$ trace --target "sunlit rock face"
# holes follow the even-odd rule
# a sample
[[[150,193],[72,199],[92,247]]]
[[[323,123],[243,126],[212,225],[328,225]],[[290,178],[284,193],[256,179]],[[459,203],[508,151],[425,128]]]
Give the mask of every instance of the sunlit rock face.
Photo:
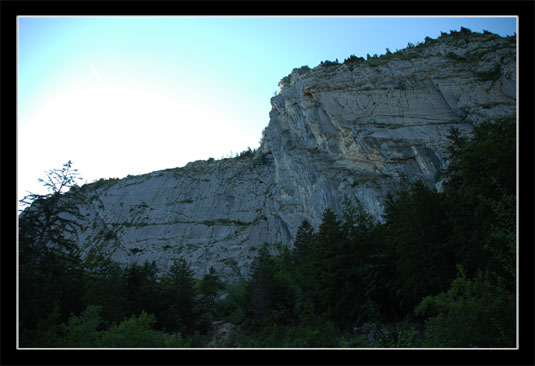
[[[200,161],[188,164],[185,168],[171,169],[114,181],[106,181],[95,189],[91,186],[81,188],[87,192],[89,205],[83,207],[88,229],[79,237],[89,249],[97,243],[103,243],[107,250],[113,251],[113,258],[121,263],[155,261],[160,269],[166,269],[176,257],[183,255],[191,264],[196,273],[201,277],[211,265],[226,278],[238,278],[247,273],[248,264],[254,256],[256,247],[265,241],[274,242],[280,238],[279,225],[271,210],[270,201],[272,197],[274,170],[273,160],[267,156],[257,160],[250,158],[215,161]]]
[[[247,277],[250,264],[258,247],[265,242],[291,245],[298,227],[305,218],[317,227],[326,208],[330,208],[341,216],[344,198],[357,199],[376,219],[381,220],[386,193],[398,190],[402,182],[420,179],[430,185],[441,186],[436,173],[447,166],[447,137],[451,126],[469,134],[473,126],[483,121],[516,114],[516,41],[512,38],[503,38],[490,34],[458,34],[447,35],[395,53],[365,61],[297,69],[281,81],[281,93],[271,99],[270,123],[264,131],[260,148],[253,154],[233,159],[198,161],[181,168],[164,170],[145,175],[91,184],[82,188],[90,198],[82,210],[86,218],[80,240],[85,249],[99,244],[113,252],[113,258],[122,263],[153,261],[164,271],[176,257],[183,255],[191,264],[197,276],[202,276],[212,265],[227,281]]]

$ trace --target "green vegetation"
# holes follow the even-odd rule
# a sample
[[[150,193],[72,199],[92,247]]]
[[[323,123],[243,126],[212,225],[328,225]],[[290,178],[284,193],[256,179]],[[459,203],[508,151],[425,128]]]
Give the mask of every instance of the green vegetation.
[[[110,229],[103,229],[96,235],[99,237],[101,237],[106,241],[116,240],[117,239],[117,235],[115,231]]]
[[[446,55],[446,57],[451,59],[454,60],[458,61],[467,62],[468,60],[467,58],[456,54],[450,51]]]
[[[193,279],[193,272],[184,258],[177,259],[164,274],[158,274],[155,262],[121,267],[95,248],[83,261],[73,249],[75,242],[67,240],[57,231],[61,216],[48,215],[48,227],[37,212],[45,206],[57,213],[70,205],[61,202],[66,196],[53,194],[21,215],[20,268],[20,343],[22,347],[206,347],[212,339],[210,333],[214,321],[232,322],[236,327],[231,336],[218,346],[239,347],[515,347],[516,323],[516,125],[513,117],[477,125],[471,138],[463,137],[452,127],[450,135],[450,166],[443,174],[444,192],[438,192],[418,180],[387,196],[383,223],[376,222],[357,201],[346,198],[341,218],[327,208],[316,231],[306,220],[299,226],[293,246],[264,244],[251,262],[250,279],[235,283],[222,283],[213,267],[199,280]],[[223,219],[211,224],[247,224]],[[221,263],[235,267],[234,259],[226,258]],[[38,241],[43,234],[47,242]]]
[[[100,188],[109,188],[115,184],[119,181],[119,178],[112,178],[106,179],[102,178],[89,185],[95,190],[99,189]]]
[[[496,81],[500,78],[501,74],[501,66],[498,64],[496,64],[493,69],[486,71],[481,72],[477,72],[475,73],[479,80],[482,81],[491,81],[495,82]]]
[[[253,161],[253,168],[257,167],[259,165],[268,165],[270,162],[268,155],[271,155],[271,153],[261,153],[263,154],[259,154],[259,156],[255,159]]]
[[[281,82],[282,83],[286,85],[292,85],[291,81],[291,77],[292,73],[296,72],[300,75],[306,75],[310,70],[310,68],[306,65],[299,68],[294,68],[291,73],[282,79]]]
[[[366,58],[351,55],[342,62],[352,71],[356,67],[360,65],[366,65],[370,67],[376,67],[384,65],[393,60],[412,60],[417,58],[428,57],[423,55],[421,50],[435,44],[441,40],[446,41],[450,40],[463,42],[467,44],[470,38],[476,38],[484,37],[490,41],[501,37],[497,35],[486,31],[482,33],[473,32],[469,29],[461,27],[459,31],[451,30],[449,33],[441,32],[441,36],[436,39],[426,37],[424,42],[417,42],[416,45],[410,42],[404,50],[397,50],[393,53],[387,48],[385,53],[380,55],[376,54],[373,55],[367,54]],[[478,62],[484,54],[507,46],[505,45],[494,45],[493,47],[472,51],[463,56],[450,52],[445,56],[460,62],[472,64]],[[483,81],[490,80],[497,80],[496,71],[490,71],[476,75]],[[339,65],[338,60],[332,61],[327,60],[321,62],[319,66],[323,68],[327,68]],[[507,37],[512,43],[516,42],[516,36]],[[282,80],[289,83],[289,76]]]
[[[429,347],[514,347],[515,331],[515,311],[516,306],[515,297],[502,286],[494,284],[488,273],[479,272],[477,276],[472,279],[468,278],[460,266],[459,271],[459,277],[453,281],[449,290],[438,295],[426,297],[415,309],[416,314],[425,316],[430,330],[434,330],[429,335],[427,342]]]
[[[334,60],[336,61],[328,61],[330,60],[321,61],[320,64],[321,67],[328,67],[335,66],[339,65],[338,59]]]
[[[381,180],[389,179],[393,178],[390,175],[386,174],[379,174],[379,175],[363,177],[355,180],[350,186],[355,187],[359,185],[363,185],[369,183],[376,185],[378,185]]]
[[[248,149],[244,151],[243,151],[236,157],[239,159],[243,159],[252,158],[254,156],[254,152],[256,152],[250,149],[252,148],[248,147]]]
[[[50,340],[56,343],[57,347],[72,348],[77,348],[81,347],[88,348],[177,348],[190,347],[190,342],[185,342],[182,338],[179,333],[172,335],[152,328],[156,321],[155,316],[143,312],[138,316],[132,316],[124,320],[118,324],[105,329],[101,329],[102,324],[102,320],[99,314],[101,307],[90,305],[78,316],[72,315],[66,324],[61,324],[58,329],[55,337],[51,337]]]
[[[344,64],[347,64],[356,63],[356,64],[365,62],[365,59],[362,57],[358,57],[354,55],[350,55],[347,59],[344,60]]]
[[[363,57],[358,57],[354,55],[350,55],[347,59],[344,60],[343,64],[347,65],[351,72],[354,68],[355,68],[355,66],[362,64],[366,61],[365,60]]]
[[[206,220],[199,223],[209,226],[219,225],[228,226],[247,226],[252,224],[238,220],[233,220],[222,218],[220,219],[210,220]]]

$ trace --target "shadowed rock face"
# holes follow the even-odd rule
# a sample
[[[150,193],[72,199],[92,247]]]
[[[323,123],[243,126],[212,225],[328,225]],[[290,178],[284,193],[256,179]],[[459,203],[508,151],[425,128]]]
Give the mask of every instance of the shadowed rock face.
[[[344,197],[358,198],[368,212],[381,221],[385,193],[397,190],[405,176],[409,181],[421,179],[431,185],[441,186],[435,179],[436,172],[447,166],[446,146],[449,129],[453,126],[468,134],[474,125],[488,119],[516,115],[516,45],[514,39],[487,34],[466,35],[449,35],[398,52],[365,62],[297,69],[281,81],[281,93],[271,100],[270,122],[264,131],[261,145],[254,155],[240,158],[192,162],[184,167],[87,185],[81,188],[89,198],[81,209],[87,219],[79,238],[84,249],[100,244],[114,253],[113,258],[123,263],[154,260],[163,271],[177,256],[184,255],[199,278],[212,266],[227,279],[246,277],[257,248],[265,242],[291,244],[300,223],[307,218],[316,228],[326,207],[341,214]]]

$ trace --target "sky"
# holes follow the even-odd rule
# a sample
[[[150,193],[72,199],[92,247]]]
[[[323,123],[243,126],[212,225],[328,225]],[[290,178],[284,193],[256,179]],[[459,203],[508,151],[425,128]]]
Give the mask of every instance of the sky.
[[[258,148],[263,129],[269,124],[270,98],[279,91],[278,82],[295,68],[306,65],[312,68],[326,60],[343,60],[351,55],[384,54],[387,48],[393,51],[424,41],[425,37],[438,38],[441,33],[465,27],[475,32],[489,31],[504,36],[517,33],[516,17],[176,17],[59,17],[41,16],[36,17],[18,17],[17,42],[17,195],[19,200],[29,192],[47,193],[37,179],[45,177],[47,171],[60,168],[70,159],[82,178],[81,184],[104,178],[118,178],[183,166],[192,161],[233,156],[241,151]]]

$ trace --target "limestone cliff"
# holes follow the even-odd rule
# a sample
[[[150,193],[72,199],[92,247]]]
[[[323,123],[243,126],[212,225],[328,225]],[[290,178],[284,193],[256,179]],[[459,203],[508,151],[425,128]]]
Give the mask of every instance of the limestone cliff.
[[[516,114],[516,41],[514,37],[502,38],[492,34],[453,32],[436,40],[427,38],[424,43],[368,60],[352,57],[342,64],[324,64],[311,69],[307,67],[296,69],[281,81],[279,95],[273,97],[269,124],[264,131],[260,148],[253,154],[244,154],[239,158],[193,162],[182,168],[170,169],[118,180],[101,181],[81,187],[88,197],[87,204],[81,208],[86,220],[79,238],[84,249],[99,244],[114,253],[113,258],[123,263],[153,260],[164,270],[176,256],[184,255],[198,276],[202,276],[211,265],[228,280],[246,276],[257,248],[265,242],[291,244],[297,229],[304,218],[317,227],[323,212],[328,207],[341,214],[344,196],[357,197],[367,210],[380,220],[386,193],[397,189],[402,179],[414,180],[418,178],[441,187],[435,173],[447,166],[446,137],[452,125],[468,134],[473,125],[488,119]]]

